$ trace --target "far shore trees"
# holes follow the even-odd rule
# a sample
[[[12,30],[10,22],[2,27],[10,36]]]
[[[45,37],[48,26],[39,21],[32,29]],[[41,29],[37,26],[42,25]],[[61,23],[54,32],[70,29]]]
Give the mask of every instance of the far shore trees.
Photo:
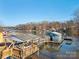
[[[72,19],[68,21],[64,22],[60,22],[56,21],[57,22],[52,22],[44,21],[39,23],[35,23],[21,24],[16,26],[16,29],[26,32],[35,34],[40,35],[44,34],[46,30],[48,30],[53,31],[51,30],[56,29],[56,31],[63,33],[64,33],[69,36],[79,36],[79,9],[77,10],[76,10]]]

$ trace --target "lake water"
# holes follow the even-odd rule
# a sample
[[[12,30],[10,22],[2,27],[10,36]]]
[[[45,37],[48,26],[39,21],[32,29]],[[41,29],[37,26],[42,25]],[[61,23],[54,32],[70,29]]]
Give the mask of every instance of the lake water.
[[[58,45],[51,44],[49,43],[49,44],[44,44],[40,47],[40,51],[32,55],[31,57],[38,56],[38,58],[36,58],[36,59],[79,59],[78,55],[79,56],[79,39],[78,38],[75,38],[72,41],[65,40],[62,42],[62,44]],[[59,48],[58,48],[59,47]],[[33,58],[32,58],[33,59]],[[35,58],[34,59],[35,59]]]

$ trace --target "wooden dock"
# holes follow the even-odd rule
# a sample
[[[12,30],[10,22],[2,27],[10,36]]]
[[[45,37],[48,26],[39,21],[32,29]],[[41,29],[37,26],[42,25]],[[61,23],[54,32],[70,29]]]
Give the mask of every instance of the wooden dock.
[[[39,50],[38,46],[34,44],[32,44],[28,46],[24,46],[20,49],[16,47],[9,47],[11,48],[8,47],[2,51],[2,59],[4,59],[8,57],[10,57],[12,59],[13,58],[20,59],[24,59],[33,54]]]
[[[23,59],[25,59],[29,56],[38,51],[40,49],[36,46],[38,45],[33,44],[29,46],[23,48]]]

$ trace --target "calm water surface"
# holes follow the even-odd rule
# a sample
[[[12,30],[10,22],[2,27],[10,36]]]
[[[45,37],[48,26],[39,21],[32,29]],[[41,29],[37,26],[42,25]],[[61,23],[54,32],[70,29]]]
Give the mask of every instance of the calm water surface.
[[[78,38],[73,38],[73,40],[72,41],[64,40],[62,43],[62,44],[58,45],[51,44],[49,43],[49,44],[43,44],[43,46],[40,47],[40,51],[38,52],[32,56],[33,57],[35,55],[35,56],[38,56],[38,58],[36,58],[36,59],[79,59],[78,55],[79,56],[79,39]],[[34,59],[35,59],[35,58]]]

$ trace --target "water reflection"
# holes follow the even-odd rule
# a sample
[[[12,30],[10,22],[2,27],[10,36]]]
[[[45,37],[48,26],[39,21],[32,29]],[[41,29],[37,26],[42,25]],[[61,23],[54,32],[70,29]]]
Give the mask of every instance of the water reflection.
[[[58,44],[48,43],[48,44],[44,44],[40,47],[39,55],[37,55],[37,53],[33,55],[37,55],[39,57],[39,59],[45,59],[46,58],[46,59],[67,59],[68,58],[68,59],[78,59],[79,58],[78,55],[79,55],[79,51],[77,46],[78,46],[77,43],[79,44],[78,41],[68,41],[68,40],[65,40],[62,42],[62,44],[59,44],[59,45]],[[37,58],[38,59],[38,58]]]

